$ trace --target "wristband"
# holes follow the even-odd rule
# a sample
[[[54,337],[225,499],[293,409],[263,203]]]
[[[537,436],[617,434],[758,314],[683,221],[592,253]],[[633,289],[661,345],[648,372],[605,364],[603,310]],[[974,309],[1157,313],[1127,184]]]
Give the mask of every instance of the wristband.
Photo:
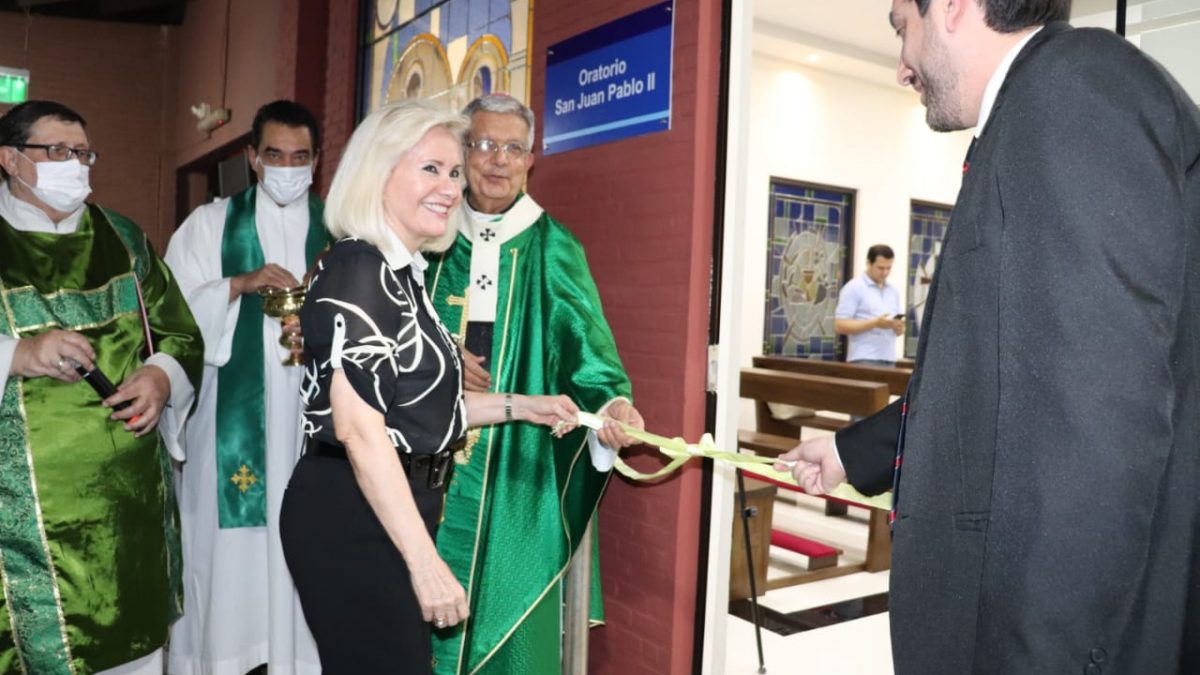
[[[504,401],[505,422],[511,422],[514,420],[513,413],[513,401],[512,394],[506,394]]]

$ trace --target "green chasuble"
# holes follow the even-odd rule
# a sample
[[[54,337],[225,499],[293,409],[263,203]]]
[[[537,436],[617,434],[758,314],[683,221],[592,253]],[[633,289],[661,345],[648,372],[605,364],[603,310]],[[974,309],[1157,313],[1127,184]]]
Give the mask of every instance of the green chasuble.
[[[0,554],[4,591],[0,620],[0,673],[59,675],[92,673],[137,659],[165,645],[169,625],[182,611],[178,525],[169,460],[156,432],[137,439],[116,422],[87,383],[8,376],[0,402]],[[74,234],[22,233],[0,218],[0,333],[26,339],[55,328],[84,334],[95,349],[97,366],[117,385],[141,366],[146,341],[136,282],[141,286],[155,350],[175,357],[195,386],[199,384],[203,350],[198,328],[166,265],[153,253],[140,229],[119,215],[89,205]]]
[[[593,469],[584,428],[556,440],[545,428],[524,422],[485,427],[478,436],[469,436],[448,491],[444,518],[437,536],[438,551],[467,590],[472,616],[461,625],[435,633],[436,673],[551,673],[560,671],[561,582],[573,552],[596,510],[610,473]],[[491,370],[493,391],[570,396],[582,409],[595,411],[617,396],[630,397],[631,386],[622,366],[580,243],[567,229],[548,216],[526,194],[505,214],[506,226],[493,229],[475,223],[477,246],[462,232],[447,253],[432,256],[426,282],[435,307],[450,331],[465,335],[469,286],[495,284],[497,289]],[[471,279],[473,249],[484,249],[496,233],[520,231],[506,240],[501,233],[497,278]],[[593,593],[594,618],[600,610],[599,598]]]

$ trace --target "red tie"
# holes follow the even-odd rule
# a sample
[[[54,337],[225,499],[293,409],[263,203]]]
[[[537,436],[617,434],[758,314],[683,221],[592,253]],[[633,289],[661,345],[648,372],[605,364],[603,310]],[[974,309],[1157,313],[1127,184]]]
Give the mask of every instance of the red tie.
[[[965,176],[969,171],[972,156],[975,149],[978,138],[977,137],[973,137],[966,154],[963,164],[963,175]]]

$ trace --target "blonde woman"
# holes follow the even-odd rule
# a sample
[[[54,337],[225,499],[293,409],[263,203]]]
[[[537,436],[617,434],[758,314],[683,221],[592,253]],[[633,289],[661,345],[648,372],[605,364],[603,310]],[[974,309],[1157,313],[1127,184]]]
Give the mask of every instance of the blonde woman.
[[[367,117],[351,137],[334,179],[326,206],[326,222],[338,241],[317,266],[301,316],[307,362],[304,384],[306,450],[290,481],[282,506],[281,531],[285,554],[326,674],[431,673],[430,626],[453,626],[469,615],[463,588],[437,554],[434,538],[452,462],[451,449],[469,426],[518,421],[549,425],[561,434],[573,427],[578,409],[567,397],[464,393],[458,349],[432,309],[424,289],[422,247],[444,235],[461,195],[464,119],[422,100],[388,105]]]

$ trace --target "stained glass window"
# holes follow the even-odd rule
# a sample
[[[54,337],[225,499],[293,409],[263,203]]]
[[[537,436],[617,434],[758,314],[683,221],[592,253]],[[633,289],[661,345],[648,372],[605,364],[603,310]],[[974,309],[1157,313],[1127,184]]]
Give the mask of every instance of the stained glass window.
[[[834,317],[839,289],[849,277],[849,260],[847,252],[851,249],[854,192],[846,189],[813,185],[773,177],[770,181],[770,201],[764,342],[763,354],[807,357],[831,360],[844,356],[844,343],[834,332]]]
[[[931,284],[944,237],[949,225],[953,207],[913,200],[910,209],[910,242],[908,266],[908,279],[907,325],[904,354],[906,358],[915,358],[925,301]]]
[[[359,87],[360,112],[364,115],[388,102],[413,97],[423,97],[444,101],[451,109],[459,109],[481,93],[505,92],[528,103],[528,42],[532,0],[369,0],[361,54],[362,66]]]

